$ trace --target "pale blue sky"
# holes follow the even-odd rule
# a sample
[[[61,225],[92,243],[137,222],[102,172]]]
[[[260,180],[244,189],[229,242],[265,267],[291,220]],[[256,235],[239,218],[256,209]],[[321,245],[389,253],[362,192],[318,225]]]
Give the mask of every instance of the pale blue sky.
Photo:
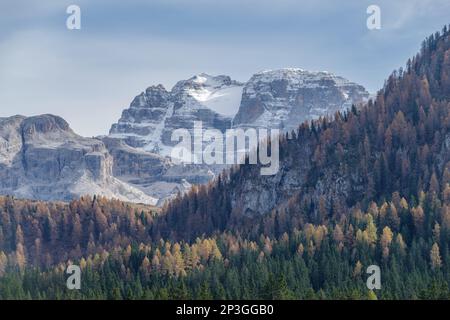
[[[246,81],[254,73],[262,70],[286,67],[298,67],[310,70],[327,70],[364,85],[371,92],[378,90],[392,70],[404,65],[407,59],[417,52],[423,39],[450,22],[450,0],[320,0],[310,1],[288,0],[97,0],[13,0],[0,1],[0,117],[16,114],[31,115],[45,113],[53,113],[64,117],[76,132],[87,136],[105,134],[134,97],[150,85],[161,83],[170,89],[176,81],[203,72],[214,74],[226,74],[237,80]],[[71,4],[80,5],[82,14],[82,30],[66,30],[66,7]],[[381,7],[381,30],[369,31],[366,26],[366,9],[371,3]]]

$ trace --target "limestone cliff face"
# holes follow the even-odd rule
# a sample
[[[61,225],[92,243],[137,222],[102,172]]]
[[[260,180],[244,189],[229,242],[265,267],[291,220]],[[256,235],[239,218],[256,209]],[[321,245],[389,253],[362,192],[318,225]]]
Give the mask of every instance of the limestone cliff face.
[[[300,123],[328,115],[332,115],[337,111],[342,111],[356,104],[366,101],[369,96],[368,92],[361,86],[327,72],[311,72],[300,69],[283,69],[260,72],[254,75],[245,85],[239,110],[233,121],[233,127],[251,127],[274,128],[282,130],[292,130],[297,128]]]
[[[186,129],[192,132],[195,121],[201,121],[203,129],[218,129],[223,132],[231,126],[232,118],[238,109],[242,93],[243,84],[233,80],[227,76],[212,76],[205,74],[200,74],[186,80],[179,81],[169,92],[161,85],[149,87],[132,101],[129,108],[125,109],[117,123],[112,125],[109,136],[102,138],[115,160],[113,168],[114,175],[150,195],[158,198],[160,203],[190,188],[191,184],[206,183],[225,166],[191,165],[187,164],[177,165],[170,161],[171,149],[178,141],[171,141],[172,133],[177,129]]]
[[[174,130],[181,128],[191,130],[193,129],[195,121],[201,121],[204,129],[213,128],[223,131],[231,126],[231,120],[239,106],[242,90],[242,84],[232,80],[227,76],[212,76],[205,74],[200,74],[189,79],[180,81],[175,85],[171,91],[167,91],[162,85],[152,86],[134,98],[129,108],[124,110],[121,117],[117,123],[112,125],[109,137],[121,139],[130,146],[161,155],[166,156],[170,155],[171,147],[177,143],[170,140]]]
[[[154,204],[155,200],[142,192],[120,181],[112,176],[113,166],[113,159],[101,140],[80,137],[73,132],[66,121],[59,117],[51,115],[43,115],[28,118],[20,116],[0,119],[0,193],[12,195],[22,198],[49,200],[69,200],[79,196],[96,194],[124,200]]]

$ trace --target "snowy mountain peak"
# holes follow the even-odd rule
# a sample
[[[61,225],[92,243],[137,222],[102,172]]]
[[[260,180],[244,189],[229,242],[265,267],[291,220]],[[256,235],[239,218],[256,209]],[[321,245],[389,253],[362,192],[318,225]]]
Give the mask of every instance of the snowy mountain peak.
[[[188,91],[197,89],[205,89],[207,88],[211,90],[215,89],[219,89],[232,86],[242,86],[243,84],[232,79],[228,76],[224,75],[213,76],[206,73],[201,73],[186,80],[179,81],[172,90],[172,93],[176,93],[184,91]]]
[[[268,70],[257,73],[245,84],[239,111],[233,120],[233,127],[252,127],[275,128],[283,130],[291,130],[296,128],[300,123],[350,108],[352,104],[357,104],[367,100],[369,94],[363,87],[344,78],[325,71],[312,72],[297,68],[285,68],[287,69]]]
[[[174,87],[172,91],[173,98],[176,105],[175,109],[185,108],[185,112],[189,112],[193,110],[206,109],[216,113],[221,116],[230,117],[234,116],[238,110],[242,93],[243,84],[233,80],[228,76],[222,75],[216,76],[212,76],[205,73],[202,73],[187,80],[179,81]]]
[[[116,176],[153,196],[163,199],[185,188],[186,182],[193,184],[202,183],[208,180],[223,168],[203,165],[194,165],[187,167],[174,164],[164,157],[170,156],[173,146],[177,143],[171,140],[172,133],[179,128],[192,130],[196,121],[201,121],[203,129],[214,128],[223,132],[233,127],[240,128],[274,128],[284,130],[294,129],[305,120],[310,120],[348,108],[351,104],[363,101],[368,95],[363,87],[327,72],[310,72],[296,67],[274,70],[266,70],[253,75],[247,83],[238,82],[225,75],[216,76],[205,73],[200,73],[186,80],[178,81],[170,92],[160,85],[150,87],[135,98],[128,109],[124,110],[118,122],[112,126],[109,138],[120,140],[121,143],[107,143],[110,153],[114,155]],[[123,144],[133,148],[137,153],[129,151]],[[150,156],[149,153],[156,153],[159,157]],[[131,167],[129,159],[135,159]],[[147,177],[148,172],[153,173]]]
[[[134,98],[128,109],[124,110],[118,122],[111,127],[110,137],[123,139],[130,146],[140,148],[145,151],[154,152],[164,155],[170,154],[168,147],[173,144],[170,138],[172,131],[178,128],[192,129],[194,121],[202,121],[205,127],[224,128],[231,126],[231,120],[238,110],[242,94],[243,84],[233,80],[228,76],[224,75],[214,76],[205,73],[201,73],[186,80],[181,80],[173,87],[171,91],[167,91],[162,85],[152,86]]]

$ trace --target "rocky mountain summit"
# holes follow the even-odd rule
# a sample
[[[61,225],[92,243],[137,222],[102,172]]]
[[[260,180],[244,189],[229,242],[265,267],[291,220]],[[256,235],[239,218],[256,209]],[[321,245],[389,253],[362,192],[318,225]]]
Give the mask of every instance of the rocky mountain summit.
[[[245,84],[239,110],[233,121],[233,127],[249,127],[276,128],[282,130],[292,130],[297,128],[300,123],[311,120],[350,108],[354,104],[358,104],[367,100],[369,96],[368,92],[361,86],[340,77],[327,72],[311,72],[300,69],[289,68],[285,69],[264,71],[256,74]]]
[[[232,118],[237,111],[240,101],[243,85],[227,76],[212,76],[205,74],[200,74],[189,79],[180,81],[175,85],[171,91],[167,91],[162,85],[152,86],[148,88],[133,100],[129,108],[124,110],[118,123],[112,125],[109,137],[122,139],[127,144],[151,152],[166,156],[170,155],[171,146],[176,145],[171,140],[171,135],[174,130],[180,128],[192,129],[195,121],[201,121],[204,128],[215,128],[223,131],[231,126]]]
[[[109,136],[102,138],[115,160],[113,168],[114,175],[146,193],[161,199],[160,202],[190,188],[192,184],[206,183],[225,167],[187,164],[176,165],[170,161],[171,149],[178,141],[171,141],[171,135],[176,129],[183,128],[193,131],[195,121],[201,121],[203,129],[218,129],[222,132],[231,127],[232,119],[238,109],[242,92],[243,84],[233,80],[227,76],[212,76],[205,74],[199,74],[187,80],[180,81],[168,92],[162,85],[151,86],[134,98],[129,108],[124,110],[121,117],[117,123],[112,125]]]

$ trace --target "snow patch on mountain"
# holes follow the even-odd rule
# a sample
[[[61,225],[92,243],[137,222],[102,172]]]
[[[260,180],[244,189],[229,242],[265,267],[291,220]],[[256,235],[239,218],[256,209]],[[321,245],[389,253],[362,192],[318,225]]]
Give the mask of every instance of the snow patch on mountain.
[[[229,84],[225,83],[221,77],[219,81],[217,77],[213,77],[205,74],[202,74],[193,78],[193,82],[200,85],[199,87],[190,87],[187,92],[191,96],[202,106],[210,109],[222,115],[233,117],[238,111],[242,95],[243,87],[241,83],[234,82]]]

